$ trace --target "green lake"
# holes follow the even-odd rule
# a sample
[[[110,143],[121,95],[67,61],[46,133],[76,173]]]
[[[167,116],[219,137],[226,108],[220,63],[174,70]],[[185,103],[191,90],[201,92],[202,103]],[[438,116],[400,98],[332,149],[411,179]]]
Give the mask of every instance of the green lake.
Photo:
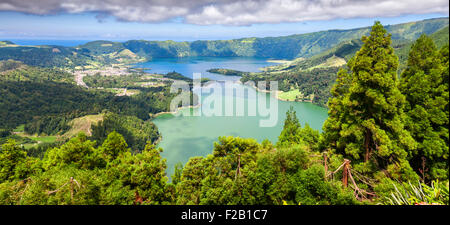
[[[207,116],[203,113],[198,116],[191,116],[200,110],[204,111],[211,101],[217,101],[214,105],[222,103],[223,113],[227,106],[223,98],[226,94],[223,84],[212,84],[222,87],[222,92],[214,92],[204,93],[197,89],[193,92],[202,97],[201,107],[180,109],[175,115],[165,114],[159,116],[153,120],[162,135],[162,139],[158,146],[164,149],[161,155],[167,159],[167,172],[169,176],[173,173],[175,164],[179,162],[185,164],[190,157],[206,155],[212,153],[213,143],[217,141],[219,136],[237,136],[247,138],[253,138],[260,142],[267,139],[275,143],[282,129],[286,113],[292,105],[302,125],[307,123],[313,128],[321,131],[323,123],[327,117],[327,109],[310,103],[302,102],[289,102],[276,100],[271,94],[256,91],[254,88],[235,82],[226,88],[245,88],[243,93],[233,93],[233,105],[235,110],[237,102],[244,102],[245,112],[243,116],[237,116],[234,110],[232,116]],[[250,72],[255,72],[261,67],[273,65],[273,63],[268,63],[266,59],[238,57],[227,58],[219,57],[211,58],[177,59],[164,59],[142,63],[136,66],[152,68],[149,72],[160,73],[170,71],[179,72],[186,76],[192,77],[192,73],[201,73],[205,77],[216,80],[232,80],[236,81],[240,78],[207,73],[206,70],[212,68],[224,68]],[[264,99],[270,114],[277,121],[274,127],[260,127],[259,122],[269,118],[269,116],[261,116],[256,108],[256,116],[249,115],[248,110],[249,104],[259,105],[258,99]],[[269,101],[277,102],[271,108]]]

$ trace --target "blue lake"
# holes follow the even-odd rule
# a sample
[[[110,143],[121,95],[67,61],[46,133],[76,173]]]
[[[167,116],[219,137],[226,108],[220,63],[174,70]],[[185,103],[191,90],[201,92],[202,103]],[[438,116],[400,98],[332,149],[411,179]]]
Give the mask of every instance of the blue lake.
[[[158,145],[164,149],[162,156],[167,159],[167,172],[169,176],[173,173],[175,164],[179,162],[186,163],[190,157],[206,155],[212,153],[214,143],[221,136],[237,136],[247,138],[253,138],[260,142],[267,138],[275,144],[283,126],[286,112],[293,106],[302,125],[307,123],[313,128],[321,131],[323,123],[327,117],[327,109],[305,102],[292,102],[280,101],[270,94],[256,91],[254,88],[238,83],[239,77],[225,76],[205,72],[212,68],[222,68],[233,69],[248,72],[257,72],[262,67],[275,65],[266,61],[268,59],[240,57],[192,57],[190,58],[166,58],[138,64],[135,67],[151,68],[146,72],[155,73],[165,73],[175,71],[189,77],[194,73],[201,73],[205,77],[215,80],[221,80],[233,83],[229,88],[243,88],[244,92],[240,94],[236,92],[226,92],[226,89],[205,91],[205,89],[194,89],[194,93],[201,96],[201,106],[197,108],[190,108],[180,109],[176,115],[164,114],[153,119],[162,136],[162,140]],[[205,112],[205,107],[211,106],[210,102],[215,101],[214,105],[222,104],[222,108],[229,107],[224,100],[227,94],[232,93],[234,110],[241,99],[244,104],[245,112],[243,116],[236,115],[235,110],[232,116],[225,116],[224,109],[221,116],[207,116],[198,111]],[[273,127],[260,127],[261,120],[267,120],[270,116],[257,114],[254,116],[249,114],[248,106],[252,104],[259,105],[261,99],[266,102],[269,115],[277,119]],[[224,88],[223,84],[213,84],[207,87],[220,86]],[[201,116],[191,116],[197,113]],[[270,101],[275,104],[271,107]]]
[[[259,72],[261,68],[277,64],[269,62],[264,58],[242,57],[185,57],[183,58],[159,58],[143,63],[136,64],[135,67],[140,68],[150,68],[146,72],[153,73],[164,74],[175,71],[187,77],[193,78],[193,73],[201,73],[202,77],[214,80],[238,80],[240,77],[232,76],[224,76],[217,74],[207,72],[208,69],[217,68],[222,68],[231,69],[248,72]]]

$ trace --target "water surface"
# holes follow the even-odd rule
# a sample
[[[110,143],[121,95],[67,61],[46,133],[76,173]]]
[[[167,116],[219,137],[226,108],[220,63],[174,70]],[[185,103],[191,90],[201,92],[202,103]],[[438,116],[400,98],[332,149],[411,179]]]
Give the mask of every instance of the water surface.
[[[265,58],[245,57],[184,57],[182,58],[157,58],[147,62],[136,64],[135,67],[142,68],[148,68],[147,72],[151,73],[164,74],[175,71],[187,77],[192,78],[194,73],[201,73],[202,77],[214,80],[237,80],[241,77],[231,76],[225,76],[207,72],[207,70],[214,68],[221,68],[232,69],[247,72],[260,72],[260,68],[277,64],[269,62]]]
[[[253,88],[245,86],[245,92],[241,94],[231,92],[236,99],[233,103],[235,109],[237,99],[243,99],[245,110],[244,116],[190,116],[207,106],[205,102],[207,98],[215,100],[219,103],[222,99],[222,106],[225,107],[225,91],[214,93],[203,93],[197,88],[193,92],[202,96],[202,104],[200,108],[189,108],[181,109],[176,115],[166,114],[159,116],[153,120],[162,135],[162,140],[158,145],[164,149],[161,155],[167,159],[167,172],[169,176],[173,173],[176,162],[186,163],[190,157],[206,155],[212,153],[214,142],[218,141],[219,136],[237,136],[247,138],[253,138],[260,142],[267,139],[275,144],[283,126],[286,112],[293,106],[302,125],[307,123],[313,128],[321,131],[323,123],[327,117],[327,109],[305,102],[289,102],[276,100],[273,96],[267,93],[258,92]],[[228,80],[237,81],[239,77],[222,76],[205,72],[211,68],[226,68],[249,72],[256,72],[262,67],[274,64],[268,63],[267,59],[239,57],[197,57],[180,59],[168,58],[160,59],[136,65],[140,67],[151,68],[149,72],[160,73],[175,71],[192,78],[192,73],[199,72],[205,77],[216,80]],[[277,108],[273,107],[269,112],[277,116],[277,124],[273,127],[259,127],[260,120],[269,118],[265,116],[248,116],[248,103],[253,103],[259,99],[265,99],[267,103],[272,99],[278,103]],[[239,83],[235,82],[232,87],[244,87]]]

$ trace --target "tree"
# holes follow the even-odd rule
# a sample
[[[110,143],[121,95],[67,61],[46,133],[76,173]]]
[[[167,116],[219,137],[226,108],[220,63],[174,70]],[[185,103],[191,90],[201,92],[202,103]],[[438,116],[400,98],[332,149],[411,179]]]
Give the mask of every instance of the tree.
[[[199,204],[200,202],[201,186],[203,178],[205,173],[204,168],[202,163],[203,157],[192,157],[186,164],[182,171],[180,180],[177,184],[176,189],[176,193],[177,197],[176,204],[183,205],[188,205]]]
[[[406,105],[405,110],[407,117],[405,124],[405,128],[409,131],[418,144],[417,150],[410,152],[410,162],[415,171],[419,173],[424,181],[448,178],[448,161],[449,147],[448,142],[449,138],[448,131],[449,118],[448,103],[449,99],[448,78],[448,46],[444,47],[441,51],[438,51],[432,39],[425,35],[421,35],[412,46],[410,51],[406,69],[402,72],[399,87],[406,98]]]
[[[342,128],[343,122],[345,121],[344,117],[349,114],[348,109],[344,104],[344,97],[348,94],[350,86],[352,81],[352,77],[350,73],[345,69],[341,68],[338,72],[336,82],[331,89],[332,97],[329,99],[328,104],[329,109],[328,113],[328,117],[323,126],[323,130],[325,131],[321,137],[320,144],[321,149],[329,148],[333,149],[342,148],[342,146],[337,146],[343,142],[337,142],[341,137],[339,132]]]
[[[177,185],[177,183],[179,183],[181,179],[183,168],[183,164],[180,162],[175,165],[175,167],[174,174],[171,176],[172,180],[172,184]]]
[[[166,197],[171,194],[166,192],[166,186],[168,178],[165,173],[166,165],[165,161],[160,155],[161,149],[156,149],[155,146],[149,143],[141,153],[133,155],[129,152],[122,154],[114,161],[108,164],[107,169],[107,174],[112,184],[117,180],[120,182],[120,186],[132,192],[135,198],[134,202],[126,201],[121,204],[136,204],[140,203],[147,204],[165,204],[171,202],[172,200]]]
[[[296,115],[296,112],[291,105],[291,107],[286,113],[286,118],[284,122],[284,126],[282,131],[278,139],[277,145],[278,147],[294,145],[299,144],[305,145],[314,150],[317,150],[317,145],[320,135],[318,131],[313,129],[306,123],[303,129]]]
[[[24,162],[26,158],[26,152],[19,148],[16,144],[14,140],[8,140],[6,143],[1,146],[0,153],[0,183],[5,181],[12,180],[13,180],[20,177],[16,177],[16,167],[20,164]]]
[[[100,156],[98,151],[94,148],[96,143],[89,140],[87,140],[87,136],[83,133],[79,133],[76,137],[71,139],[66,143],[58,148],[48,149],[44,156],[43,163],[44,169],[48,170],[52,167],[58,167],[60,168],[68,165],[72,165],[78,168],[85,169],[92,169],[98,167],[104,167],[105,164],[103,160]]]
[[[355,169],[369,173],[374,173],[381,170],[391,177],[408,179],[415,176],[406,160],[409,151],[415,148],[415,142],[409,133],[404,128],[404,116],[403,107],[405,99],[397,87],[397,74],[398,60],[391,45],[391,37],[379,22],[375,22],[369,36],[364,36],[362,40],[364,44],[354,57],[349,61],[348,66],[351,73],[347,75],[344,70],[339,71],[337,84],[333,88],[333,99],[329,101],[331,115],[324,127],[325,137],[330,143],[328,147],[336,148],[336,152],[342,154],[356,164]]]
[[[291,106],[289,110],[286,113],[286,118],[284,122],[284,126],[282,131],[278,139],[277,145],[281,145],[291,143],[300,143],[300,139],[299,132],[300,134],[301,125],[292,106]]]
[[[108,162],[113,160],[117,158],[119,155],[129,151],[128,146],[123,136],[118,133],[114,131],[108,135],[106,139],[103,143],[100,149],[101,153],[101,156]]]

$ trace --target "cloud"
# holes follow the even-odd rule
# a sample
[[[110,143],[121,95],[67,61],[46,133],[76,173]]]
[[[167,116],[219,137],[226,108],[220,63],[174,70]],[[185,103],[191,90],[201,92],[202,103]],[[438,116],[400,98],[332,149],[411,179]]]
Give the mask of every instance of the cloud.
[[[445,0],[197,0],[193,1],[179,0],[44,0],[40,1],[20,0],[0,0],[0,11],[13,11],[39,15],[52,15],[62,13],[72,13],[97,12],[100,21],[107,15],[115,17],[122,21],[147,22],[155,23],[180,18],[186,23],[202,25],[209,25],[216,24],[241,26],[262,23],[296,22],[324,20],[343,18],[387,17],[405,15],[403,14],[449,13],[449,2]]]

